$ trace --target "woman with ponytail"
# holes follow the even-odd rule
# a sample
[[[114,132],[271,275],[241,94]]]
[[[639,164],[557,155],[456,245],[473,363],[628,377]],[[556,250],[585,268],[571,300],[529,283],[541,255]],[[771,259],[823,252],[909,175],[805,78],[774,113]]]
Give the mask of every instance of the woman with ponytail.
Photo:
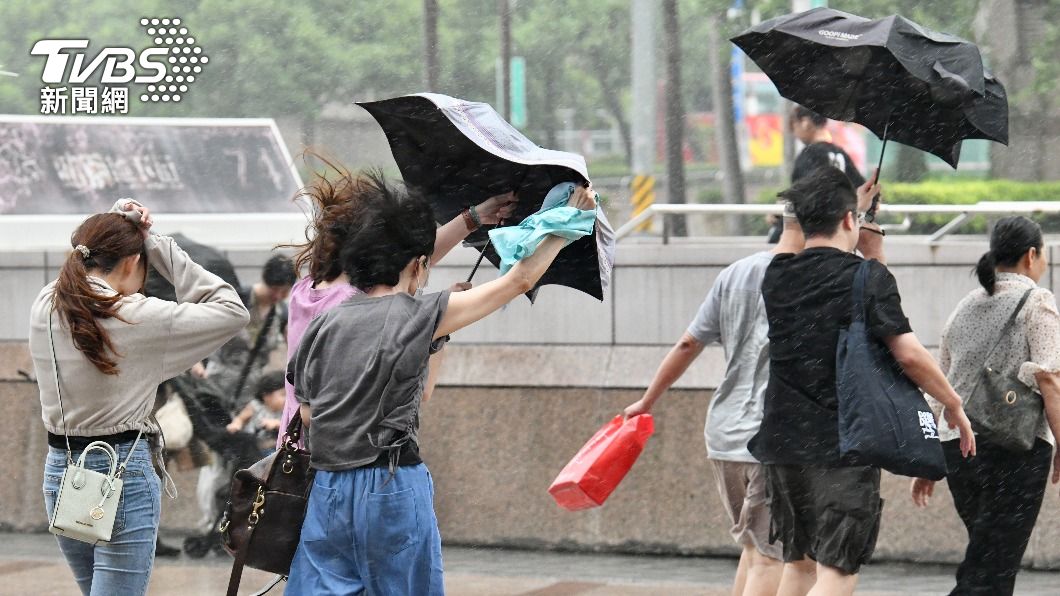
[[[71,235],[71,248],[56,280],[43,288],[32,306],[29,345],[38,381],[43,420],[48,433],[49,450],[44,469],[44,505],[50,520],[53,514],[61,479],[70,461],[77,461],[89,443],[100,440],[112,446],[121,462],[129,461],[110,542],[95,545],[60,536],[56,540],[83,594],[145,595],[150,577],[160,516],[162,484],[151,460],[161,450],[159,430],[150,417],[158,384],[183,372],[222,345],[245,325],[249,316],[234,288],[190,260],[171,238],[148,233],[152,223],[148,209],[127,198],[116,203],[111,212],[88,217]],[[177,302],[144,297],[141,293],[149,265],[175,286]],[[109,467],[109,457],[96,450],[87,453],[85,467],[99,472]]]
[[[1052,483],[1060,482],[1060,454],[1053,455],[1054,438],[1060,431],[1060,318],[1053,293],[1037,285],[1048,266],[1040,226],[1022,215],[999,220],[991,231],[990,250],[981,257],[974,271],[982,287],[971,292],[960,302],[943,329],[940,350],[941,366],[957,393],[971,399],[986,364],[1000,371],[1018,371],[1019,380],[1039,393],[1044,401],[1045,418],[1029,451],[1011,451],[991,442],[988,437],[977,437],[977,454],[967,459],[960,457],[955,432],[943,419],[938,426],[950,469],[947,482],[959,515],[967,530],[969,540],[965,556],[957,571],[957,584],[951,594],[1012,595],[1016,576],[1039,512],[1052,464]],[[935,483],[919,478],[913,481],[912,494],[915,505],[926,506]],[[1009,335],[998,340],[1003,328],[1019,307],[1017,317]]]
[[[306,243],[296,246],[295,269],[307,274],[293,286],[289,300],[287,331],[288,361],[298,346],[302,335],[312,319],[361,292],[361,288],[351,285],[349,277],[341,268],[340,254],[343,244],[363,224],[364,200],[376,190],[381,175],[375,171],[358,177],[342,166],[318,157],[335,175],[330,179],[323,175],[315,175],[313,181],[299,193],[313,206],[314,217],[306,229]],[[479,226],[496,224],[512,213],[516,200],[513,192],[492,197],[467,209],[447,223],[437,228],[433,251],[434,263],[439,261]],[[286,427],[299,406],[291,385],[287,384],[287,399],[283,413],[277,447],[281,445]],[[459,284],[453,289],[465,289],[469,284]],[[437,365],[432,370],[437,373]]]

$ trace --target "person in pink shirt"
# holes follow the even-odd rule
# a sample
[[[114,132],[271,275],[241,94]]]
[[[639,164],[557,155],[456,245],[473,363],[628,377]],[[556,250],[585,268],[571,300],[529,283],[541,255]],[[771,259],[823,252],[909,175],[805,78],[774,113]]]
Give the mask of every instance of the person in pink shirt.
[[[339,255],[349,224],[357,213],[360,179],[343,167],[327,163],[340,174],[333,181],[316,176],[313,182],[302,190],[301,195],[312,201],[315,211],[314,219],[307,228],[307,242],[296,246],[295,269],[300,272],[308,269],[307,274],[295,283],[289,295],[287,334],[288,360],[297,348],[308,325],[316,317],[362,291],[350,285],[347,275],[341,271]],[[433,259],[436,263],[480,225],[495,224],[511,215],[517,200],[513,192],[492,197],[481,203],[470,207],[437,230]],[[299,407],[290,383],[286,383],[286,400],[282,416],[277,448],[282,444],[285,429]],[[467,289],[467,284],[458,284],[461,289]]]

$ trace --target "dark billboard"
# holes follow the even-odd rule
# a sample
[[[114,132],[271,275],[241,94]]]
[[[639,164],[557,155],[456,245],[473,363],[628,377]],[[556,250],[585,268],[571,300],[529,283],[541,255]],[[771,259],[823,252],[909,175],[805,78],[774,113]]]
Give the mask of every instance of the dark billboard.
[[[258,213],[299,211],[292,201],[300,183],[276,128],[271,120],[101,118],[0,116],[0,214],[79,214],[106,210],[119,197],[133,197],[160,212],[177,213]]]

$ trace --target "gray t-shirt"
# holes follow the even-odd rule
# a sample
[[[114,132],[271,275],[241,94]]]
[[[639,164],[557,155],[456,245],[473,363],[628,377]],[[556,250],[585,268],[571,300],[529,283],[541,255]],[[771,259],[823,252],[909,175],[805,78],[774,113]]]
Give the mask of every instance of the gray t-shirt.
[[[748,452],[747,444],[758,430],[762,419],[763,404],[769,373],[768,326],[761,290],[762,281],[773,256],[770,252],[762,252],[743,258],[721,271],[687,332],[703,344],[721,342],[727,364],[724,376],[713,396],[707,417],[704,434],[709,457],[716,460],[751,462],[758,461]]]
[[[311,425],[308,432],[312,450],[311,463],[315,469],[341,471],[373,464],[386,451],[385,447],[410,441],[415,445],[419,422],[418,412],[423,391],[433,336],[448,304],[449,291],[415,296],[404,293],[381,297],[355,296],[316,318],[310,323],[288,365],[288,377],[298,401],[310,405]]]

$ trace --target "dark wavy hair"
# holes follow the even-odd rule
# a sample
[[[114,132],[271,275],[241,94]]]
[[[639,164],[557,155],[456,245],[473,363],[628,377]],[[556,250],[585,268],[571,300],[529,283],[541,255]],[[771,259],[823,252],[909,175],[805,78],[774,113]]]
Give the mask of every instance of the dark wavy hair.
[[[308,185],[298,191],[296,198],[304,198],[309,202],[312,210],[311,219],[305,230],[306,242],[299,244],[283,245],[279,247],[295,248],[294,268],[297,273],[307,269],[309,277],[316,283],[335,280],[342,272],[339,253],[352,223],[357,219],[361,192],[361,180],[342,165],[317,153],[307,151],[302,155],[307,162],[313,157],[325,165],[324,171],[314,171]]]
[[[994,226],[990,238],[990,250],[983,254],[974,269],[980,283],[990,296],[994,294],[996,281],[996,267],[1000,265],[1008,267],[1015,266],[1032,247],[1040,253],[1043,248],[1043,239],[1040,225],[1025,216],[1013,216],[1000,219]]]
[[[800,120],[805,118],[809,118],[814,126],[818,128],[826,126],[828,122],[828,118],[812,110],[800,105],[796,105],[793,110],[792,115],[795,120]]]
[[[351,285],[365,290],[376,285],[394,286],[398,283],[401,272],[412,259],[421,256],[429,257],[433,254],[436,237],[436,225],[430,205],[422,196],[401,186],[391,185],[379,170],[369,170],[362,173],[357,182],[357,205],[339,253],[342,269],[349,277]]]
[[[842,171],[830,166],[824,166],[814,170],[808,175],[801,178],[788,189],[778,194],[781,198],[791,201],[797,218],[805,236],[809,238],[815,236],[832,236],[847,213],[857,209],[857,195],[848,177]]]
[[[115,306],[123,297],[117,294],[109,295],[101,293],[99,288],[87,280],[87,271],[97,268],[106,274],[114,270],[123,258],[139,254],[146,272],[147,258],[143,234],[137,224],[116,213],[91,215],[71,235],[71,247],[82,245],[89,249],[89,257],[85,257],[77,250],[71,251],[61,269],[55,287],[54,298],[56,312],[69,330],[76,348],[103,373],[109,375],[119,375],[117,363],[118,354],[107,330],[100,325],[100,320],[110,318],[126,321],[115,310]]]

